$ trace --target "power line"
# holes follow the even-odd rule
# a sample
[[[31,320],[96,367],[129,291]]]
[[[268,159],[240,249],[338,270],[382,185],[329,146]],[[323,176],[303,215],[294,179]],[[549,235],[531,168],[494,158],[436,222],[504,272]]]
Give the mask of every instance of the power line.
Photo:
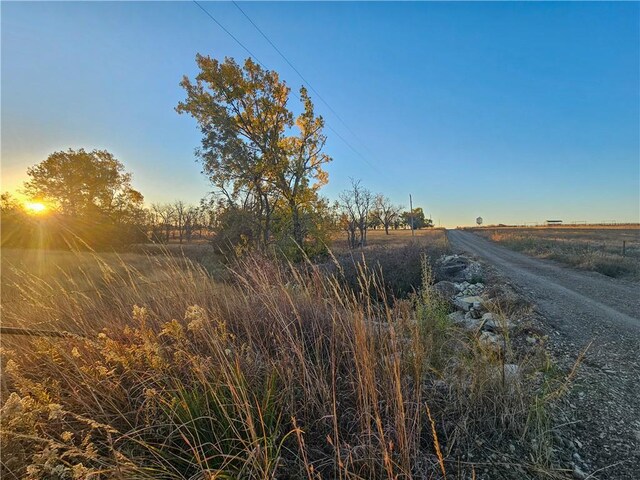
[[[359,140],[355,134],[324,99],[320,95],[305,79],[302,75],[275,45],[259,28],[237,4],[233,2],[236,6],[269,43],[285,60],[300,77],[303,81],[334,114],[346,127],[355,138]],[[196,0],[192,0],[198,7],[226,33],[237,43],[266,70],[267,68],[246,46],[227,29],[208,11]],[[378,170],[371,162],[339,133],[325,122],[325,126],[330,130],[366,163],[371,169]]]
[[[344,137],[328,124],[325,124],[327,128],[333,132],[340,139],[355,153],[371,168],[379,172],[379,171],[376,166],[369,162],[365,156],[364,156],[349,143]]]
[[[245,45],[228,30],[211,14],[196,0],[192,1],[212,20],[226,33],[237,43],[252,57],[264,68],[267,68]]]
[[[333,108],[310,83],[275,44],[271,40],[258,26],[238,4],[235,0],[232,2],[236,7],[255,28],[262,36],[298,75],[305,84],[312,90],[319,100],[323,102],[327,107],[335,116],[347,129],[364,147],[368,149],[367,145],[365,144]]]

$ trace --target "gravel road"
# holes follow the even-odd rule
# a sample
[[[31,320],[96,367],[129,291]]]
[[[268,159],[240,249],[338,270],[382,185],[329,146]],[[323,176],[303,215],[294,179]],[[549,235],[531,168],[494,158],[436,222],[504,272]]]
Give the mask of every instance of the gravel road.
[[[542,318],[543,328],[549,336],[547,343],[561,368],[569,369],[583,349],[592,342],[580,370],[573,389],[567,399],[562,420],[568,421],[571,447],[575,453],[565,463],[570,472],[575,466],[590,479],[640,479],[640,284],[611,278],[592,272],[578,271],[551,261],[533,258],[499,246],[470,232],[450,230],[447,235],[453,249],[470,253],[489,264],[531,302]],[[574,478],[580,478],[580,472],[573,472]]]

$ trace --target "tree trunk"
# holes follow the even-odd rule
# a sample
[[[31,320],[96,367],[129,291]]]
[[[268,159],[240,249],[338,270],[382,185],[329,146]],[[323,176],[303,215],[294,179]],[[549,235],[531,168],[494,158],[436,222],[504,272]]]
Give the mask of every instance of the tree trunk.
[[[271,210],[268,199],[266,195],[264,195],[265,214],[265,218],[263,236],[263,248],[265,251],[269,243],[270,231],[271,214]]]
[[[293,236],[296,243],[301,247],[303,246],[304,238],[304,234],[301,223],[299,210],[296,204],[291,204],[292,219],[293,227]]]

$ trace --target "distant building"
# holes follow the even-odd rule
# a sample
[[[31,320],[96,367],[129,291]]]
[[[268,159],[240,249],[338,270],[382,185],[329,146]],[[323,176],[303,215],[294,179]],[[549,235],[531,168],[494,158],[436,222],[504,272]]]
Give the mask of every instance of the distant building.
[[[561,220],[546,220],[546,225],[548,226],[559,225],[563,224],[563,221]]]

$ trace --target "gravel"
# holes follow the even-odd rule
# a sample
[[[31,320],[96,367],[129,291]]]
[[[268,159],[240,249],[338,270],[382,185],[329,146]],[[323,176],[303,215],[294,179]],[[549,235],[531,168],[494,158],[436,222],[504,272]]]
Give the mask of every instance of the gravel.
[[[454,230],[448,232],[449,241],[454,249],[475,255],[488,264],[511,284],[517,292],[534,305],[534,313],[546,338],[546,343],[559,367],[567,374],[572,369],[581,353],[588,349],[578,370],[572,388],[553,412],[557,435],[558,459],[574,478],[635,480],[640,477],[640,350],[640,284],[608,277],[592,272],[577,271],[551,261],[532,258],[504,248],[469,232]],[[530,343],[537,341],[533,336]]]

